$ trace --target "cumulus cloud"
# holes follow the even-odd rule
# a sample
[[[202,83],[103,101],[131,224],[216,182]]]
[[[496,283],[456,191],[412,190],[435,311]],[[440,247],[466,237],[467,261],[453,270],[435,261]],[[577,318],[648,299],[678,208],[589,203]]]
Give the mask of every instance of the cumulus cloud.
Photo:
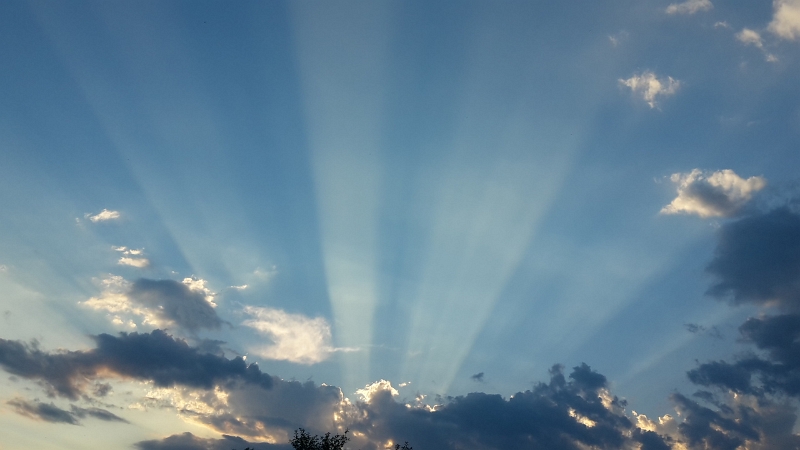
[[[105,222],[120,219],[121,215],[119,211],[104,209],[102,211],[94,215],[88,213],[84,216],[94,223]]]
[[[723,225],[718,232],[718,243],[712,260],[706,270],[717,279],[708,291],[710,295],[723,299],[728,299],[735,304],[749,303],[759,305],[775,305],[788,310],[800,310],[800,216],[787,208],[779,208],[767,213],[746,217],[734,222]]]
[[[744,179],[731,170],[724,170],[713,172],[707,172],[695,169],[688,173],[675,173],[669,179],[677,185],[678,196],[668,205],[661,209],[661,214],[696,214],[703,218],[714,217],[730,217],[739,213],[743,206],[751,200],[754,194],[766,186],[766,179],[756,176]]]
[[[326,320],[320,317],[312,318],[298,314],[291,314],[278,309],[248,306],[243,310],[253,318],[242,323],[266,336],[272,341],[271,345],[255,348],[252,351],[268,359],[285,360],[302,364],[314,364],[325,360],[336,350],[331,343],[332,339],[330,326]]]
[[[796,40],[800,38],[800,0],[773,0],[774,13],[773,18],[768,27],[768,30],[779,37],[788,40]]]
[[[111,275],[101,281],[102,292],[99,296],[90,298],[80,304],[93,309],[108,312],[116,324],[128,323],[136,326],[128,316],[139,316],[142,324],[160,327],[177,326],[185,330],[194,331],[202,328],[213,329],[219,328],[223,322],[216,313],[213,293],[207,288],[204,280],[193,278],[186,278],[181,282],[173,280],[163,280],[139,279],[131,283],[119,276]]]
[[[220,384],[237,381],[256,385],[263,389],[271,388],[273,379],[253,364],[247,365],[241,357],[229,359],[220,356],[202,353],[182,340],[174,338],[161,330],[156,330],[151,333],[122,333],[118,336],[102,334],[93,337],[96,347],[90,350],[76,351],[44,352],[36,344],[0,339],[0,367],[13,375],[38,381],[45,387],[49,395],[76,399],[82,394],[86,394],[91,383],[99,379],[110,378],[122,378],[149,381],[158,387],[186,386],[205,389],[211,389]]]
[[[684,2],[671,4],[665,10],[667,14],[694,14],[701,11],[707,11],[712,9],[713,5],[710,0],[688,0]]]
[[[675,94],[680,86],[680,82],[670,77],[659,79],[656,74],[650,71],[646,71],[627,79],[619,79],[619,83],[630,88],[635,95],[639,96],[652,108],[656,108],[658,98],[668,97]]]

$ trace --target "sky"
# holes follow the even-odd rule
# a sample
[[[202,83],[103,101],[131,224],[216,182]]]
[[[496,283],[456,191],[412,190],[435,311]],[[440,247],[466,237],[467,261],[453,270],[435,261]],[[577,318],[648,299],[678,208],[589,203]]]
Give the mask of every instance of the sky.
[[[800,0],[451,1],[208,2],[204,1],[61,2],[8,0],[0,3],[0,422],[0,449],[286,449],[295,429],[349,434],[351,449],[376,450],[407,441],[416,449],[500,449],[800,449],[800,66]]]

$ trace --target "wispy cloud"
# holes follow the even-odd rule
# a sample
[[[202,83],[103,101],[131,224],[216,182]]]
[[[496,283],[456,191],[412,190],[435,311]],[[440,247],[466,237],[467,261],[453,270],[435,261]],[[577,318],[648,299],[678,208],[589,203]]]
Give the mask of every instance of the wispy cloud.
[[[252,351],[266,358],[280,360],[284,360],[304,364],[314,364],[328,359],[332,353],[339,349],[335,349],[332,344],[331,328],[327,321],[322,317],[312,318],[298,314],[291,314],[278,309],[248,306],[243,310],[253,318],[244,322],[243,325],[253,328],[270,339],[273,343],[267,346],[252,349]]]
[[[744,179],[731,170],[724,170],[708,173],[697,168],[688,173],[675,173],[669,179],[677,185],[678,196],[668,205],[661,209],[661,214],[696,214],[702,217],[729,217],[738,213],[744,205],[750,201],[754,194],[766,186],[766,179],[756,176]]]
[[[800,0],[773,0],[774,13],[773,18],[768,27],[768,30],[781,38],[788,40],[795,40],[800,39]]]
[[[680,82],[670,77],[659,79],[656,74],[650,71],[646,71],[638,75],[635,75],[627,79],[619,79],[620,84],[631,89],[634,94],[641,97],[651,108],[657,107],[657,99],[670,96],[675,94],[679,88]]]
[[[129,423],[128,421],[104,409],[95,407],[83,408],[72,404],[70,410],[61,409],[53,403],[42,403],[37,400],[29,401],[18,397],[6,402],[10,406],[14,407],[15,412],[21,415],[37,420],[55,423],[63,423],[75,425],[80,425],[80,419],[89,417],[109,422],[116,422]]]
[[[671,4],[664,10],[668,14],[694,14],[698,12],[711,10],[714,6],[710,0],[688,0],[684,2]]]
[[[94,215],[88,213],[84,216],[90,220],[90,221],[95,223],[99,222],[103,222],[115,220],[120,219],[121,215],[119,211],[104,209],[102,211]]]

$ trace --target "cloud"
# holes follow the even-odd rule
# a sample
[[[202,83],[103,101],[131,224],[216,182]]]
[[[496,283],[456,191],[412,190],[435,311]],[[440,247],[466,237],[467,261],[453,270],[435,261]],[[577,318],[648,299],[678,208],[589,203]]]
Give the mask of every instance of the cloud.
[[[285,360],[302,364],[313,364],[326,360],[335,350],[331,343],[332,340],[330,326],[323,317],[311,318],[298,314],[291,314],[278,309],[247,306],[243,311],[254,318],[243,322],[243,325],[253,328],[270,339],[273,343],[267,346],[251,349],[255,353],[268,359]]]
[[[207,439],[196,437],[191,433],[187,432],[179,435],[173,435],[160,440],[149,440],[136,443],[135,447],[141,450],[222,450],[238,449],[242,450],[249,447],[253,450],[289,450],[293,448],[288,444],[279,444],[257,443],[250,442],[235,436],[223,435],[223,439]]]
[[[142,323],[159,327],[176,326],[193,332],[201,328],[218,329],[223,322],[216,313],[213,293],[207,288],[204,279],[186,278],[181,282],[170,280],[139,279],[131,283],[119,276],[111,275],[101,281],[102,294],[80,303],[85,306],[97,310],[106,311],[112,314],[112,321],[119,324],[126,323],[122,316],[129,315],[143,317]],[[128,319],[129,324],[137,325]]]
[[[670,77],[666,79],[659,79],[652,71],[646,71],[638,75],[635,75],[628,79],[619,79],[619,83],[630,88],[634,94],[641,96],[644,101],[652,108],[657,107],[657,98],[666,97],[676,94],[681,82]]]
[[[724,338],[719,330],[716,326],[706,327],[702,325],[691,323],[684,324],[684,328],[691,333],[694,334],[704,335],[718,339]]]
[[[29,402],[20,398],[17,398],[7,401],[8,405],[13,406],[16,413],[34,419],[54,423],[63,423],[75,425],[79,424],[78,419],[68,411],[59,408],[52,403],[48,404],[37,402]]]
[[[120,212],[106,209],[103,209],[102,211],[94,215],[88,213],[84,216],[89,219],[92,223],[105,222],[119,219],[121,216]]]
[[[287,442],[291,432],[300,426],[316,433],[350,428],[353,438],[352,447],[373,450],[386,447],[387,443],[409,441],[416,448],[456,449],[471,448],[490,449],[539,448],[576,450],[584,448],[638,448],[641,443],[646,450],[668,448],[664,438],[652,431],[639,429],[625,413],[625,403],[609,393],[606,378],[584,364],[574,368],[567,378],[560,366],[553,367],[549,384],[540,383],[530,390],[505,399],[499,395],[476,393],[444,399],[443,403],[432,406],[420,403],[410,404],[397,401],[398,393],[388,381],[382,380],[359,390],[360,401],[350,402],[337,387],[292,381],[276,380],[272,389],[266,390],[247,385],[228,386],[216,395],[198,393],[186,388],[172,388],[150,398],[160,398],[176,408],[184,419],[209,426],[221,433],[277,442]],[[182,439],[189,440],[192,436],[182,435]]]
[[[714,217],[732,217],[741,211],[742,207],[750,201],[754,194],[767,186],[764,178],[755,176],[745,180],[731,170],[724,170],[708,173],[697,168],[688,173],[675,173],[669,179],[677,185],[677,197],[660,211],[663,214],[696,214],[703,218]]]
[[[143,252],[143,249],[130,249],[123,246],[121,247],[114,247],[114,250],[120,252],[123,256],[118,261],[118,265],[126,265],[139,268],[143,268],[150,265],[150,261],[146,258],[142,256]]]
[[[671,4],[665,10],[667,14],[694,14],[701,11],[707,11],[712,9],[713,5],[710,0],[688,0],[684,2]]]
[[[758,48],[763,48],[763,42],[761,37],[759,33],[753,30],[747,28],[743,28],[740,32],[736,34],[736,39],[743,43],[747,45],[752,45]]]
[[[766,356],[751,355],[740,358],[734,362],[714,361],[702,364],[688,373],[691,381],[699,385],[710,387],[720,387],[737,393],[761,396],[768,394],[781,394],[800,398],[800,315],[794,314],[781,315],[761,318],[750,318],[739,328],[744,341],[755,344],[758,349],[766,352]]]
[[[744,218],[734,222],[723,225],[718,232],[718,241],[713,258],[706,270],[717,279],[710,288],[707,293],[717,298],[728,299],[734,304],[775,305],[787,310],[800,310],[800,216],[786,208],[779,208],[766,213]]]
[[[274,380],[253,364],[246,365],[241,356],[230,360],[220,356],[202,353],[182,340],[176,339],[160,330],[156,330],[151,333],[121,333],[117,336],[102,334],[93,337],[97,347],[84,351],[63,351],[50,353],[40,350],[36,344],[0,339],[0,367],[13,375],[39,381],[47,390],[49,395],[75,399],[86,393],[88,385],[94,380],[114,377],[148,381],[159,387],[185,386],[212,390],[217,385],[232,382],[242,382],[269,390]]]
[[[484,372],[480,372],[480,373],[475,374],[470,377],[473,381],[479,382],[483,382],[484,376]]]
[[[448,399],[446,403],[432,407],[422,405],[412,406],[397,402],[388,385],[374,391],[367,402],[354,404],[346,413],[350,430],[373,443],[410,441],[415,447],[445,449],[479,448],[484,449],[532,448],[565,449],[598,448],[638,448],[637,443],[647,439],[666,445],[657,434],[639,430],[624,412],[624,402],[609,394],[606,379],[584,364],[574,368],[569,377],[565,377],[560,366],[553,367],[549,384],[539,383],[531,390],[517,393],[506,400],[499,395],[475,393]],[[354,444],[359,447],[359,439],[354,437]],[[645,448],[659,448],[655,444]]]
[[[42,403],[37,400],[30,402],[18,397],[6,402],[10,406],[14,407],[14,411],[19,414],[35,420],[39,420],[54,423],[65,423],[75,425],[81,424],[79,419],[89,417],[110,422],[116,422],[129,423],[128,421],[104,409],[98,408],[83,408],[72,405],[70,411],[65,410],[58,407],[53,403]]]
[[[800,36],[800,0],[773,0],[774,13],[773,18],[768,27],[768,30],[781,38],[788,40],[797,40]]]

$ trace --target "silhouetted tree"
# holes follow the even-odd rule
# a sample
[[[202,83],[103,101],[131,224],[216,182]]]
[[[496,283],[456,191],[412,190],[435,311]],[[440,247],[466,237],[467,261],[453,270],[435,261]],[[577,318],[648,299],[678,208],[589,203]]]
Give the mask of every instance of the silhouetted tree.
[[[316,435],[312,436],[302,428],[300,428],[294,432],[294,438],[290,440],[290,443],[295,450],[343,450],[344,446],[349,439],[347,434],[350,430],[345,430],[344,434],[340,434],[333,435],[329,432],[321,437]]]
[[[339,434],[333,435],[329,432],[321,437],[316,435],[312,436],[304,428],[300,428],[294,431],[294,436],[289,442],[295,450],[344,450],[344,445],[351,439],[346,435],[350,430],[345,430],[344,434]],[[394,450],[413,450],[406,441],[403,445],[395,444]],[[255,450],[248,447],[243,450]]]

